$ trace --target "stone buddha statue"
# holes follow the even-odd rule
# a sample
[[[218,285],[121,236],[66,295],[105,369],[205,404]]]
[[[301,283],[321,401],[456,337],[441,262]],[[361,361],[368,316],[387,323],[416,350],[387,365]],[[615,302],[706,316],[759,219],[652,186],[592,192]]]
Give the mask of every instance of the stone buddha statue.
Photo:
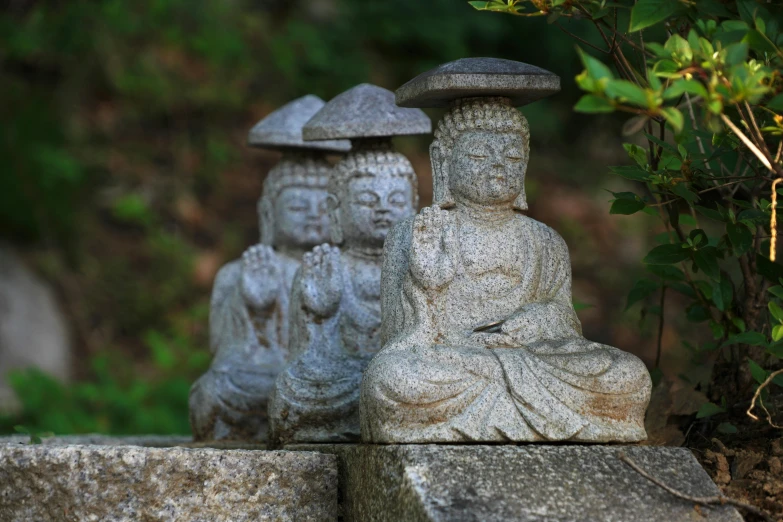
[[[364,84],[335,97],[303,129],[304,138],[325,139],[352,138],[352,151],[335,166],[328,187],[328,204],[333,246],[321,245],[304,255],[302,267],[294,278],[291,302],[290,333],[290,362],[277,378],[273,395],[269,402],[270,444],[277,447],[291,442],[341,442],[359,440],[358,400],[362,371],[380,347],[380,285],[382,250],[386,236],[393,225],[414,215],[418,204],[416,176],[408,159],[393,149],[390,136],[402,134],[429,133],[430,119],[421,111],[396,107],[391,91]]]
[[[267,403],[274,380],[286,362],[288,338],[288,310],[291,282],[305,252],[329,239],[329,223],[327,213],[327,185],[331,171],[326,154],[349,151],[350,143],[344,140],[310,144],[302,141],[301,126],[325,104],[316,96],[306,96],[290,103],[261,120],[250,132],[249,145],[279,150],[284,154],[266,177],[258,207],[261,242],[245,251],[241,258],[225,265],[217,274],[212,292],[209,324],[210,334],[210,349],[214,356],[210,369],[192,385],[189,399],[191,426],[196,440],[265,440],[267,432]]]
[[[382,348],[366,369],[361,387],[362,441],[375,443],[482,442],[533,441],[632,442],[646,439],[643,423],[651,387],[650,374],[637,356],[585,339],[571,301],[571,271],[568,249],[562,238],[551,228],[526,216],[525,176],[529,155],[529,125],[516,107],[559,90],[559,77],[538,68],[507,60],[467,59],[447,64],[414,79],[397,91],[397,103],[404,106],[451,106],[438,125],[430,151],[434,182],[435,205],[396,225],[386,240],[382,273]]]

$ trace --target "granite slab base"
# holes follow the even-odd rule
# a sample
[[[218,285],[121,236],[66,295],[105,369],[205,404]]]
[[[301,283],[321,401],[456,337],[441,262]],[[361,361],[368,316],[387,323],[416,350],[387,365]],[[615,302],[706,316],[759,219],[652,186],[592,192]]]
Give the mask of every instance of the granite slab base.
[[[18,436],[0,441],[0,520],[9,522],[41,520],[52,521],[251,521],[334,521],[338,515],[337,478],[337,457],[328,453],[173,447],[187,441],[162,438],[138,438],[134,440],[96,437],[90,444],[69,444],[59,436],[39,445],[23,444]],[[165,447],[144,447],[136,444],[145,442]],[[79,438],[69,437],[71,443]]]
[[[570,521],[611,522],[676,522],[681,521],[740,522],[743,518],[730,506],[696,509],[694,504],[677,498],[650,482],[617,458],[621,450],[649,473],[682,492],[695,496],[716,495],[718,489],[690,452],[683,448],[628,446],[527,445],[523,446],[361,445],[340,454],[344,493],[342,510],[346,521],[428,521],[486,521],[561,522]]]

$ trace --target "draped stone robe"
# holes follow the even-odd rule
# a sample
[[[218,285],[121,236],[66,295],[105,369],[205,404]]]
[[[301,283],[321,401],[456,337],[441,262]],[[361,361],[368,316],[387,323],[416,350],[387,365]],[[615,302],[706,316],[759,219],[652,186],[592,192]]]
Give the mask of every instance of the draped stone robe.
[[[555,441],[638,441],[646,438],[643,422],[651,386],[650,376],[640,359],[614,348],[585,340],[571,301],[571,270],[566,244],[554,230],[520,213],[506,223],[484,229],[455,216],[456,242],[450,249],[456,276],[445,287],[435,290],[424,290],[412,276],[409,261],[413,220],[400,223],[391,232],[385,245],[382,281],[382,349],[365,371],[361,392],[362,439],[367,442]],[[505,321],[505,335],[474,334],[473,328],[496,321]]]
[[[290,328],[290,362],[280,374],[269,402],[270,444],[278,446],[294,442],[345,442],[358,440],[360,436],[359,409],[359,390],[363,370],[380,348],[380,260],[357,260],[343,252],[341,264],[343,287],[339,307],[332,317],[317,318],[303,307],[301,272],[297,272],[292,288]]]
[[[245,440],[265,440],[267,435],[267,402],[278,374],[284,367],[287,357],[290,288],[300,261],[278,252],[274,258],[279,278],[277,299],[271,308],[261,311],[250,310],[243,297],[241,289],[242,261],[237,259],[225,265],[217,274],[211,298],[209,322],[210,344],[213,360],[210,369],[193,384],[190,394],[190,410],[191,424],[196,440],[222,439]]]

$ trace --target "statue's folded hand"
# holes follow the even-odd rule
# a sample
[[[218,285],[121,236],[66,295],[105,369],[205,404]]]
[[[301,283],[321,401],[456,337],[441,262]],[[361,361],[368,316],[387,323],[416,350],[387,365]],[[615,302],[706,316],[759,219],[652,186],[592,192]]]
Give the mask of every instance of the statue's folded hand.
[[[436,206],[423,208],[419,214],[414,218],[410,257],[410,266],[412,275],[419,285],[426,289],[438,289],[452,280],[455,274],[455,268],[450,255],[456,244],[454,236],[454,229],[447,211],[443,210]]]
[[[280,276],[278,272],[274,250],[268,245],[259,244],[251,247],[242,254],[241,277],[241,289],[242,295],[247,305],[256,310],[263,310],[272,307],[275,303],[279,292]]]
[[[341,301],[343,288],[342,271],[339,248],[325,244],[317,247],[304,255],[302,264],[301,287],[304,307],[315,315],[323,317],[329,317],[335,314]]]

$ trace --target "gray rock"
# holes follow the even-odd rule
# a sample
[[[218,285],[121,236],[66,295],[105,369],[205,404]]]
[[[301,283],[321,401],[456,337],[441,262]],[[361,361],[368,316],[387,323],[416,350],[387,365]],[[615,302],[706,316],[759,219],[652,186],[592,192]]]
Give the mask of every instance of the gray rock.
[[[305,141],[347,138],[364,138],[424,134],[431,133],[431,120],[421,110],[402,108],[395,105],[394,94],[389,90],[370,84],[360,84],[340,94],[327,103],[303,128],[302,133]]]
[[[337,477],[336,458],[332,455],[315,453],[171,448],[167,449],[126,446],[66,446],[1,444],[0,449],[0,520],[11,522],[46,521],[187,521],[191,522],[280,520],[334,521],[337,517]]]
[[[381,338],[383,346],[364,371],[361,392],[362,441],[378,443],[480,442],[536,441],[633,442],[646,439],[643,419],[650,396],[651,380],[645,365],[632,354],[585,339],[571,298],[571,269],[567,244],[553,229],[524,215],[527,206],[524,185],[529,155],[529,127],[523,115],[504,97],[459,99],[439,123],[430,151],[433,170],[434,205],[394,227],[385,242],[381,285],[382,313]]]
[[[70,334],[66,321],[50,287],[27,267],[9,245],[0,242],[0,412],[15,410],[19,405],[13,391],[5,381],[8,371],[35,367],[62,381],[67,381],[71,374],[71,347]]]
[[[249,145],[262,148],[273,149],[301,148],[327,150],[342,152],[350,151],[350,142],[346,140],[328,141],[323,141],[315,143],[307,143],[302,140],[302,126],[324,106],[325,102],[315,95],[307,95],[292,101],[271,113],[261,120],[249,131],[248,140]]]
[[[344,513],[347,522],[372,521],[440,522],[475,521],[565,522],[569,521],[612,522],[672,522],[702,520],[718,522],[740,522],[743,518],[731,507],[700,508],[704,518],[695,510],[694,504],[675,497],[648,481],[617,458],[618,452],[623,451],[645,470],[681,492],[695,496],[717,495],[719,490],[689,451],[683,448],[600,446],[445,446],[430,445],[373,446],[363,445],[344,453],[345,495]]]
[[[520,62],[495,58],[463,58],[437,67],[420,75],[401,86],[395,93],[397,104],[402,107],[448,107],[453,100],[469,97],[485,97],[498,96],[510,98],[512,106],[523,106],[560,91],[560,77],[541,68]]]

